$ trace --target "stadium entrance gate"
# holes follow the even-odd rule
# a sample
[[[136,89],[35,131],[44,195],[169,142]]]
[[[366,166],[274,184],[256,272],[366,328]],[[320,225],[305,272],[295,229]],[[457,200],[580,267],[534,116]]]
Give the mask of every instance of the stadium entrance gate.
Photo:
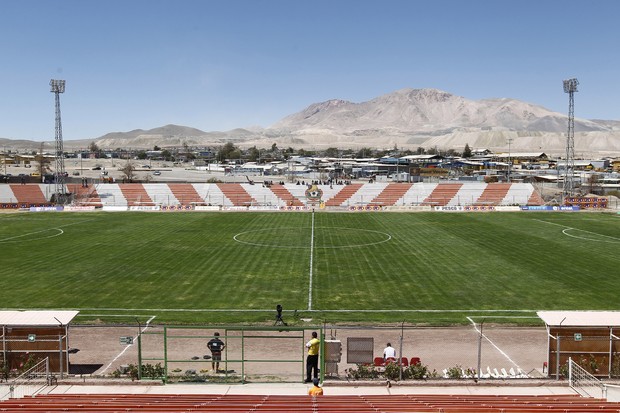
[[[235,326],[153,326],[138,335],[138,378],[161,380],[167,383],[186,382],[232,383],[261,382],[301,382],[305,377],[306,342],[311,338],[312,331],[317,331],[321,340],[319,367],[322,381],[324,372],[324,330],[320,327],[291,327],[282,325],[273,327]],[[219,337],[225,344],[218,371],[214,370],[215,365],[206,343],[215,337],[215,332],[220,333]]]

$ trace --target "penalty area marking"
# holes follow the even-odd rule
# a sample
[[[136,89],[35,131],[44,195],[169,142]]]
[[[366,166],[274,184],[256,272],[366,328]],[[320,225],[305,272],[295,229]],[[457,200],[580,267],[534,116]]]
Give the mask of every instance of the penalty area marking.
[[[537,221],[552,225],[563,227],[562,233],[567,236],[578,239],[589,241],[609,243],[620,243],[620,238],[615,237],[597,233],[568,226],[556,223],[538,219],[536,219]],[[569,231],[577,231],[586,233],[594,235],[598,237],[608,238],[610,240],[602,239],[596,239],[570,234]]]
[[[43,239],[53,238],[64,234],[64,232],[61,228],[82,223],[87,222],[93,221],[95,219],[88,219],[90,220],[85,220],[67,224],[59,227],[49,228],[37,231],[25,233],[16,236],[0,239],[0,243],[19,242],[35,241]],[[27,236],[43,233],[50,231],[58,231],[49,235],[36,238],[20,239],[18,238],[29,237]]]
[[[11,237],[0,239],[0,243],[18,242],[22,242],[33,241],[50,238],[56,237],[65,234],[63,230],[59,228],[50,228],[48,229],[26,233]],[[50,231],[58,231],[55,233],[53,233],[47,236],[43,236],[33,239],[18,239],[20,238],[38,234],[43,233]]]

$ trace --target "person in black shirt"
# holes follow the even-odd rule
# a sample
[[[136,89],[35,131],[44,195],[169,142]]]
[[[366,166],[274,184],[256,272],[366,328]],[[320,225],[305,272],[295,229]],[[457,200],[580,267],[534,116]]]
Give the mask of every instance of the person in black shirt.
[[[209,341],[207,345],[212,354],[212,368],[216,374],[219,370],[219,362],[221,359],[222,350],[225,348],[224,342],[219,339],[219,332],[214,332],[214,338]]]

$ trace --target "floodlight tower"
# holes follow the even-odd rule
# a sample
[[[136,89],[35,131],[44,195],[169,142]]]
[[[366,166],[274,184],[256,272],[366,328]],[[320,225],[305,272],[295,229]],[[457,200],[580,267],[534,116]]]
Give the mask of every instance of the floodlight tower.
[[[65,176],[64,157],[62,131],[60,103],[60,93],[64,93],[65,89],[65,80],[56,80],[52,79],[50,82],[51,92],[55,94],[55,146],[56,150],[55,163],[55,185],[56,203],[65,203],[66,199],[65,183]]]
[[[576,78],[571,78],[573,79],[564,80],[563,83],[564,92],[569,94],[568,130],[566,143],[565,172],[562,196],[562,205],[564,205],[566,198],[572,196],[574,191],[574,128],[574,93],[577,92],[577,87],[579,83]]]

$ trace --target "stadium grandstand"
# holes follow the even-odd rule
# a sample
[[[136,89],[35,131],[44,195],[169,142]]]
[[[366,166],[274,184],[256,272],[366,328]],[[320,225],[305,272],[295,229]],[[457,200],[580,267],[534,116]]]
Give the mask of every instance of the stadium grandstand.
[[[249,183],[172,183],[166,184],[118,183],[105,183],[86,187],[75,184],[68,184],[68,191],[73,194],[75,205],[102,207],[163,206],[182,206],[259,207],[279,208],[308,206],[346,208],[356,207],[475,206],[543,205],[542,198],[533,185],[528,183],[487,183],[479,182],[455,183],[357,183],[345,185],[269,184],[270,185]],[[47,205],[51,202],[53,190],[48,184],[9,184],[0,186],[0,205],[5,208],[18,208]]]

